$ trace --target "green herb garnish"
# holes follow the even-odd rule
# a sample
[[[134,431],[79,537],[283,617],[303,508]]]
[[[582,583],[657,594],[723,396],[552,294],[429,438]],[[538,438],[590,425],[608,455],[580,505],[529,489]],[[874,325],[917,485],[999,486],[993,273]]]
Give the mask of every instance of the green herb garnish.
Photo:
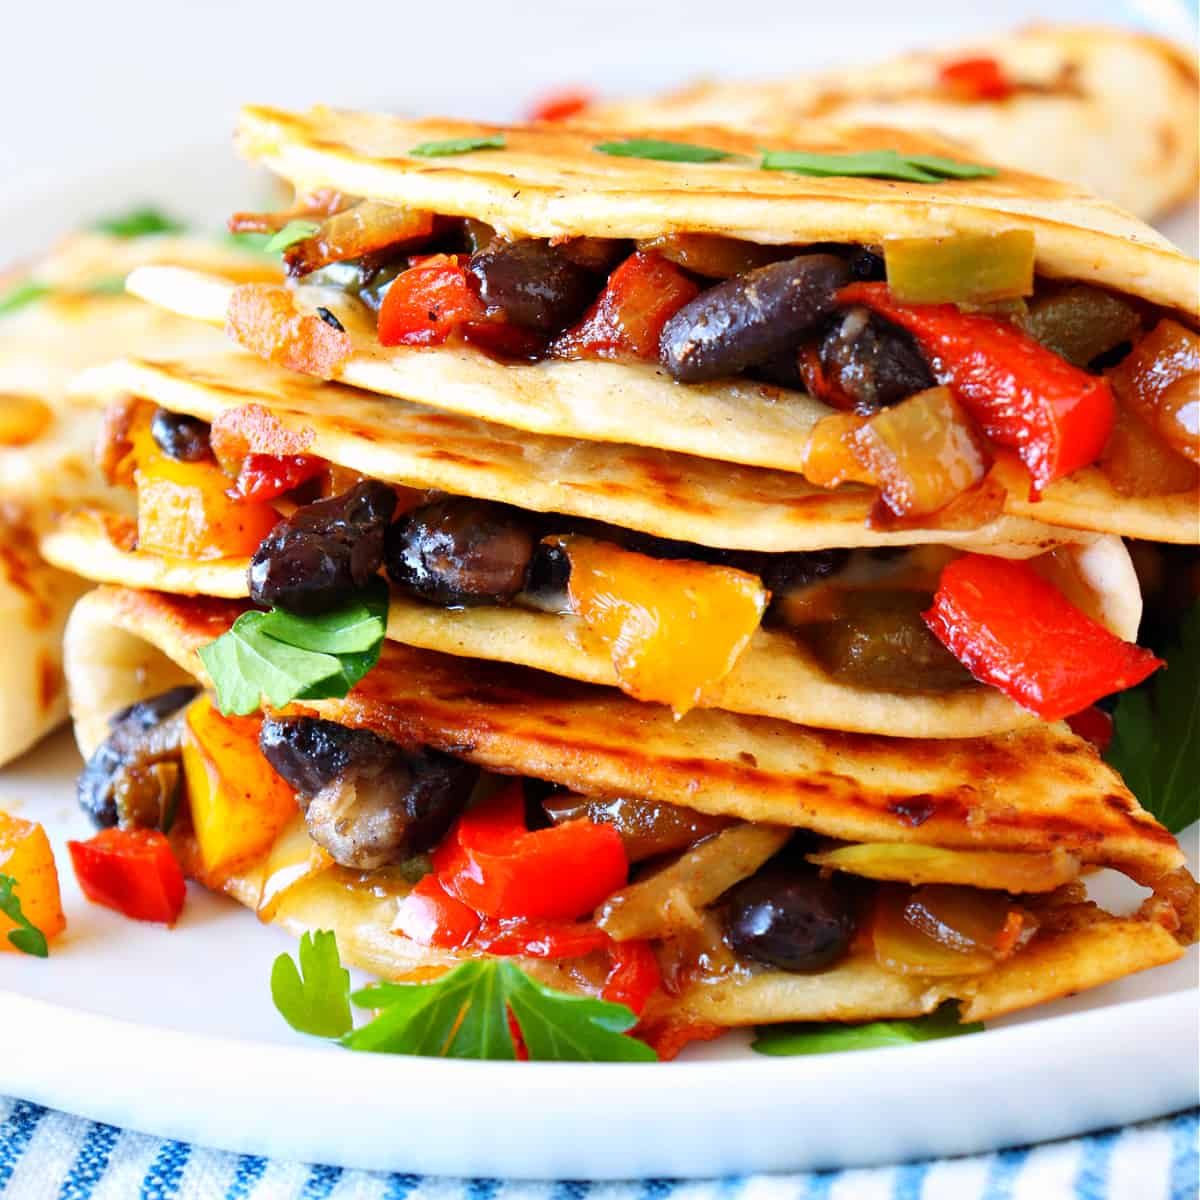
[[[624,1035],[638,1020],[627,1006],[569,995],[541,985],[506,959],[469,960],[438,979],[426,983],[373,985],[350,995],[348,973],[341,969],[333,932],[319,932],[301,942],[300,957],[304,980],[292,959],[284,953],[276,960],[272,973],[272,995],[277,1008],[294,1029],[340,1040],[343,1047],[358,1051],[469,1059],[515,1060],[516,1050],[508,1018],[511,1011],[532,1061],[654,1061],[656,1057],[649,1045]],[[348,999],[360,1008],[376,1010],[375,1018],[351,1031]]]
[[[625,1006],[556,991],[532,979],[512,963],[501,959],[468,961],[436,981],[426,984],[379,984],[354,994],[355,1004],[380,1010],[374,1020],[343,1039],[350,1049],[458,1058],[514,1060],[516,1052],[507,1017],[511,1009],[532,1061],[656,1061],[650,1046],[625,1035],[638,1021],[634,1013]]]
[[[334,933],[327,931],[302,934],[299,947],[299,969],[288,953],[280,954],[274,963],[271,975],[271,994],[276,1007],[291,1027],[299,1032],[327,1038],[341,1037],[351,1031],[352,1023],[349,1001],[350,975],[341,965]]]
[[[421,143],[410,148],[408,155],[422,157],[433,157],[452,156],[482,150],[506,148],[505,136],[501,133],[477,137],[452,138]]]
[[[264,233],[250,232],[231,233],[227,232],[222,236],[226,244],[240,250],[250,253],[264,255],[268,253],[267,248],[271,240],[272,235]]]
[[[320,228],[319,223],[308,220],[290,220],[268,240],[263,248],[265,253],[276,253],[285,250],[296,243],[305,240],[315,234]]]
[[[160,210],[148,206],[134,209],[126,213],[96,220],[91,226],[92,230],[118,237],[131,238],[157,234],[182,233],[186,228],[183,223],[165,214]]]
[[[45,935],[24,915],[19,898],[15,893],[17,882],[13,877],[0,872],[0,911],[11,920],[17,923],[20,928],[9,931],[7,935],[9,941],[15,948],[24,953],[41,958],[48,958],[48,948]]]
[[[689,163],[708,163],[736,157],[732,152],[712,147],[666,140],[632,138],[597,144],[592,149],[606,155],[672,162]]]
[[[25,280],[16,284],[6,292],[0,293],[0,316],[6,315],[19,310],[41,299],[52,292],[53,288],[48,285],[39,283],[32,280]]]
[[[344,696],[378,661],[386,631],[388,591],[385,581],[376,578],[345,606],[319,615],[303,616],[278,609],[243,613],[228,632],[198,651],[217,693],[221,713],[247,715],[257,710],[264,694],[272,705],[279,708],[296,699],[315,699]]]
[[[1114,712],[1114,736],[1105,758],[1121,775],[1142,806],[1172,833],[1178,833],[1200,818],[1200,788],[1196,780],[1196,765],[1200,758],[1200,692],[1196,682],[1200,674],[1200,604],[1196,604],[1180,623],[1180,644],[1166,651],[1167,669],[1158,671],[1140,687],[1121,693]]]
[[[983,1031],[982,1023],[959,1023],[956,1005],[945,1005],[926,1017],[907,1020],[884,1020],[862,1024],[808,1023],[760,1027],[751,1048],[757,1052],[775,1056],[790,1056],[850,1051],[902,1045]]]
[[[867,177],[900,180],[919,183],[935,183],[947,179],[967,179],[995,176],[998,169],[931,155],[905,155],[891,149],[849,154],[818,154],[801,151],[763,151],[760,166],[766,170],[777,170],[818,177]]]

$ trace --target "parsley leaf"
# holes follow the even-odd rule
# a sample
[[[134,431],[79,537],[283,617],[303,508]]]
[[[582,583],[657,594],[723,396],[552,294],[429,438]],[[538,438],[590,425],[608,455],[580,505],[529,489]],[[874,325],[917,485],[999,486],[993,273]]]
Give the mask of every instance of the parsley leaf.
[[[925,1017],[907,1020],[884,1020],[861,1024],[844,1024],[817,1022],[760,1027],[751,1048],[759,1053],[776,1056],[789,1056],[849,1051],[910,1044],[983,1031],[982,1023],[960,1024],[955,1004],[949,1004]]]
[[[708,163],[736,157],[732,152],[706,146],[666,140],[630,138],[619,141],[606,142],[594,145],[593,150],[610,156],[627,157],[671,162],[694,163]]]
[[[421,143],[410,148],[409,155],[421,157],[437,157],[457,155],[481,150],[505,148],[506,142],[503,133],[483,136],[445,139]]]
[[[326,930],[302,935],[299,947],[300,966],[286,953],[279,955],[274,963],[271,975],[271,994],[276,1007],[291,1027],[299,1032],[327,1038],[341,1037],[351,1031],[352,1023],[349,1001],[350,975],[341,965],[334,933]]]
[[[7,315],[41,299],[52,292],[52,288],[48,285],[31,280],[25,280],[16,284],[7,291],[0,294],[0,316]]]
[[[315,616],[303,616],[278,609],[243,613],[228,632],[198,651],[217,693],[221,713],[247,715],[258,710],[263,694],[274,707],[281,707],[295,699],[318,699],[343,696],[378,662],[386,630],[388,591],[385,581],[376,579],[340,608]]]
[[[431,982],[405,984],[381,983],[349,994],[349,976],[340,964],[334,932],[319,931],[301,938],[299,971],[288,954],[279,955],[272,970],[271,991],[277,1009],[295,1030],[340,1040],[344,1047],[357,1051],[439,1057],[514,1061],[517,1055],[508,1015],[515,1017],[531,1059],[550,1061],[654,1061],[656,1057],[649,1045],[624,1035],[638,1020],[627,1006],[562,993],[536,982],[512,963],[502,959],[472,959]],[[348,998],[357,1006],[376,1010],[374,1019],[352,1030]]]
[[[0,873],[0,911],[20,927],[7,933],[8,941],[17,949],[24,953],[34,956],[44,958],[48,957],[47,941],[43,933],[23,913],[20,901],[15,892],[17,881],[9,875]]]
[[[100,219],[94,222],[91,227],[94,231],[124,238],[132,238],[149,235],[184,232],[185,224],[152,207],[146,206],[134,209],[126,213]]]
[[[510,1008],[533,1061],[655,1061],[653,1049],[624,1034],[636,1024],[637,1017],[623,1005],[562,993],[534,981],[514,964],[502,959],[469,960],[432,983],[374,985],[351,996],[356,1005],[378,1009],[378,1015],[368,1024],[347,1035],[342,1043],[353,1050],[460,1058],[514,1060],[515,1050],[507,1016]]]
[[[319,223],[308,220],[290,220],[267,241],[263,248],[265,253],[275,253],[285,250],[296,243],[305,240],[315,234],[320,228]]]
[[[271,240],[271,235],[264,233],[250,232],[226,233],[222,235],[225,243],[233,248],[258,255],[267,255],[267,247]]]
[[[892,149],[849,154],[818,154],[799,151],[763,151],[760,167],[766,170],[778,170],[819,177],[867,177],[900,180],[919,183],[936,183],[948,178],[965,179],[994,176],[998,173],[996,168],[930,155],[903,155]]]
[[[1105,758],[1118,771],[1143,807],[1172,833],[1177,833],[1200,818],[1200,789],[1196,785],[1195,768],[1200,752],[1200,692],[1195,683],[1200,674],[1200,604],[1195,605],[1182,621],[1180,644],[1164,653],[1168,667],[1155,673],[1146,683],[1119,696],[1114,713],[1114,736]]]

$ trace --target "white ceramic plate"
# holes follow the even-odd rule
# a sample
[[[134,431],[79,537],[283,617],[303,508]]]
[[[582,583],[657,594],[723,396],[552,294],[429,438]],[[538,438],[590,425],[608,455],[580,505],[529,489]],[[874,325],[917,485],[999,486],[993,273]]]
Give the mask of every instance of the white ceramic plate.
[[[701,1177],[743,1172],[857,1165],[975,1152],[1135,1121],[1193,1105],[1200,1098],[1196,947],[1179,963],[993,1025],[981,1035],[901,1048],[791,1059],[757,1057],[743,1034],[688,1051],[678,1063],[655,1066],[467,1063],[354,1054],[293,1034],[272,1007],[268,984],[271,962],[294,943],[232,903],[191,887],[184,917],[173,932],[132,922],[86,903],[76,887],[63,842],[92,832],[74,804],[73,782],[80,760],[64,732],[0,775],[0,807],[46,823],[55,844],[69,926],[46,962],[0,953],[0,1091],[139,1130],[234,1150],[376,1169],[531,1178]],[[251,184],[223,147],[180,155],[19,203],[38,228],[66,229],[79,218],[82,195],[91,214],[120,206],[127,197],[156,197],[197,222],[244,203]],[[1171,230],[1194,248],[1195,216]],[[14,227],[9,213],[0,212],[0,230]],[[1195,828],[1187,840],[1196,863]]]

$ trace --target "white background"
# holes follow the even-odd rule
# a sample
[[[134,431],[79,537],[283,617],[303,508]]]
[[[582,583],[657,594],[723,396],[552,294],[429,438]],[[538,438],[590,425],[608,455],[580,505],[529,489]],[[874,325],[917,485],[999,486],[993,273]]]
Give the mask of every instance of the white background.
[[[701,75],[769,75],[840,62],[862,62],[914,47],[1034,21],[1108,21],[1139,25],[1190,39],[1196,0],[905,0],[603,0],[518,3],[513,0],[389,0],[375,3],[317,0],[172,3],[165,0],[0,0],[0,114],[0,261],[35,254],[65,220],[89,216],[154,192],[148,159],[173,177],[192,173],[196,206],[225,203],[224,182],[211,179],[213,156],[191,151],[227,141],[238,105],[249,100],[303,107],[315,102],[503,118],[519,114],[531,97],[554,85],[584,83],[611,95],[656,90]],[[20,227],[1,218],[22,211]]]

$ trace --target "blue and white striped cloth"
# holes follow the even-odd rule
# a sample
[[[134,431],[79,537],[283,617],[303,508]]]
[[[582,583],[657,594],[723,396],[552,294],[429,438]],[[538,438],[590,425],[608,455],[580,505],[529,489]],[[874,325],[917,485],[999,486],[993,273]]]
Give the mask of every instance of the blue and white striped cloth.
[[[1060,1200],[1196,1200],[1200,1193],[1200,1109],[1129,1128],[1055,1143],[954,1160],[872,1169],[731,1178],[715,1181],[648,1180],[622,1183],[529,1183],[482,1179],[450,1179],[357,1171],[220,1152],[122,1130],[21,1101],[0,1099],[0,1195],[15,1200],[366,1200]]]

